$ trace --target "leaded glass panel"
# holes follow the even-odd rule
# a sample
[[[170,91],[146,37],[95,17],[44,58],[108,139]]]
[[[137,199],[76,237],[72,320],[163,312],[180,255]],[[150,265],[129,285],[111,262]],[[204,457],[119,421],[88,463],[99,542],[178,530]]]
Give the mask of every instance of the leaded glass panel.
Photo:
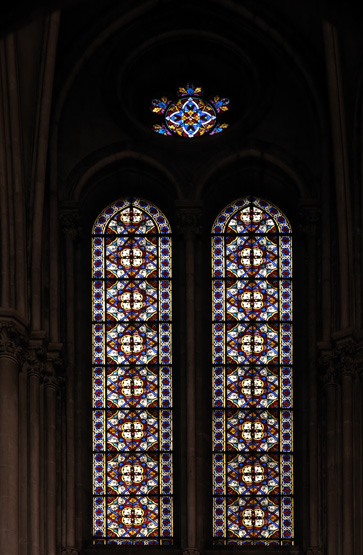
[[[140,199],[128,198],[119,201],[107,207],[96,220],[92,234],[93,386],[93,530],[95,544],[144,545],[171,545],[173,536],[172,513],[173,509],[172,482],[171,295],[171,236],[170,227],[164,215],[152,204]]]
[[[285,216],[271,203],[251,196],[237,201],[227,206],[215,221],[212,232],[213,344],[213,469],[214,545],[256,545],[276,546],[293,544],[293,506],[292,379],[292,273],[291,228]]]

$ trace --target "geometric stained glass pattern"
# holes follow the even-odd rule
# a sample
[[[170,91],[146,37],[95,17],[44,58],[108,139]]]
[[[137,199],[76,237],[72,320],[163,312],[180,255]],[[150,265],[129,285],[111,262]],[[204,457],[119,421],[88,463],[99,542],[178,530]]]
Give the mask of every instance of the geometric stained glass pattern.
[[[141,199],[127,198],[108,206],[97,218],[92,234],[93,357],[93,543],[97,545],[115,544],[122,545],[169,545],[173,544],[172,449],[171,329],[171,236],[170,227],[164,215],[152,204]]]
[[[213,345],[213,500],[214,522],[213,541],[215,545],[256,546],[280,546],[293,544],[293,454],[292,431],[292,273],[291,228],[285,216],[272,203],[251,196],[236,201],[225,208],[217,218],[212,229]]]
[[[217,121],[217,113],[228,110],[229,104],[229,99],[216,96],[211,100],[207,101],[201,98],[203,92],[200,87],[196,87],[192,84],[187,84],[185,88],[181,86],[178,90],[179,99],[175,101],[168,100],[166,97],[152,100],[151,107],[151,111],[160,114],[165,114],[165,123],[161,125],[156,123],[153,127],[153,131],[165,135],[169,135],[176,134],[184,137],[191,138],[198,137],[204,134],[214,135],[221,132],[229,125],[225,123],[219,124]]]

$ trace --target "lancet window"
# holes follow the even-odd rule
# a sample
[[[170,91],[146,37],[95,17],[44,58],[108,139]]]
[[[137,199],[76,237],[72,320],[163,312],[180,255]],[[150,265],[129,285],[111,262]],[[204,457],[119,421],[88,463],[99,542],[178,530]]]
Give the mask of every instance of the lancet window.
[[[268,201],[251,196],[236,201],[225,208],[216,219],[212,231],[213,347],[213,477],[214,545],[277,546],[293,544],[293,493],[292,384],[292,273],[291,230],[289,223],[280,210]]]
[[[103,210],[94,224],[92,238],[92,288],[93,402],[93,544],[146,545],[171,545],[173,541],[172,426],[171,313],[171,231],[167,220],[160,210],[147,201],[136,198],[126,198],[114,203]]]

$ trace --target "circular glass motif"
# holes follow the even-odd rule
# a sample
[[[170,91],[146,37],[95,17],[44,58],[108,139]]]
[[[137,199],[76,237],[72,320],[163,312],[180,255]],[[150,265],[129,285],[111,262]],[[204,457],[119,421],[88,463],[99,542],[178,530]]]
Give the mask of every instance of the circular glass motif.
[[[216,114],[212,105],[200,98],[191,96],[187,98],[182,98],[170,105],[166,113],[165,118],[166,124],[171,131],[177,133],[178,135],[190,138],[200,136],[211,129],[214,125],[216,120]]]
[[[160,115],[164,115],[165,120],[165,124],[154,124],[152,129],[156,132],[165,135],[169,135],[176,134],[183,137],[191,138],[200,136],[206,134],[213,135],[219,133],[228,127],[228,123],[217,123],[217,114],[227,111],[229,106],[229,99],[215,96],[208,101],[201,98],[203,91],[201,87],[197,87],[192,84],[187,84],[186,87],[179,87],[178,92],[179,99],[173,101],[163,97],[160,99],[153,99],[151,103],[151,111]]]

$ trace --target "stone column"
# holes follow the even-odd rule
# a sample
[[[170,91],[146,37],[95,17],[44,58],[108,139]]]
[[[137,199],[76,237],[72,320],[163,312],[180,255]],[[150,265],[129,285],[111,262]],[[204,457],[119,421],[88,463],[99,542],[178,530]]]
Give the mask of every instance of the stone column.
[[[57,507],[60,515],[60,544],[65,547],[67,539],[66,537],[67,523],[66,519],[67,495],[66,487],[67,479],[67,451],[66,424],[66,401],[65,380],[64,375],[58,379],[58,383],[60,394],[57,400],[57,426],[60,432],[60,442],[59,451],[57,451],[59,461],[60,461],[61,470],[59,478],[58,486],[60,494],[58,497],[58,503]]]
[[[185,254],[185,270],[186,292],[185,304],[186,308],[186,381],[187,385],[186,402],[187,425],[186,434],[187,501],[187,553],[195,553],[197,544],[197,500],[196,477],[196,410],[195,401],[196,397],[195,338],[196,334],[195,323],[195,238],[199,230],[200,207],[190,206],[179,207],[179,230],[184,238]]]
[[[342,520],[343,537],[344,555],[354,555],[354,522],[353,489],[354,485],[353,462],[353,429],[355,425],[353,416],[354,412],[354,401],[353,394],[354,380],[356,372],[356,346],[353,340],[349,339],[337,345],[336,352],[341,382],[342,404],[342,488],[343,501]]]
[[[19,467],[19,552],[28,554],[28,527],[29,523],[28,512],[28,482],[29,478],[28,465],[28,402],[27,369],[24,363],[19,376],[19,459],[21,463]]]
[[[334,365],[335,361],[332,353],[325,353],[321,359],[321,377],[324,389],[326,401],[326,515],[327,555],[339,555],[338,542],[339,510],[338,497],[337,455],[337,373]]]
[[[28,435],[29,445],[28,449],[29,471],[29,500],[28,513],[29,517],[28,550],[29,555],[39,555],[43,547],[41,540],[41,528],[43,524],[40,516],[42,503],[41,494],[41,490],[42,470],[43,462],[41,458],[41,443],[42,439],[41,428],[41,402],[40,387],[43,376],[43,366],[45,358],[45,352],[42,347],[35,345],[31,345],[26,357],[26,365],[28,380],[28,397],[29,401],[28,410]]]
[[[318,398],[318,384],[316,350],[317,324],[316,326],[317,304],[316,278],[317,270],[317,254],[316,250],[317,228],[320,218],[320,213],[316,206],[312,204],[303,206],[302,212],[303,218],[303,228],[306,235],[309,265],[307,278],[308,282],[308,323],[307,330],[308,366],[309,384],[306,392],[308,397],[307,407],[309,427],[303,432],[307,434],[308,450],[308,465],[309,497],[308,501],[309,513],[309,549],[312,554],[319,551],[321,522],[320,512],[319,462],[320,458],[318,437],[319,433]]]
[[[18,555],[19,551],[19,414],[19,373],[24,355],[25,337],[22,330],[14,323],[0,322],[0,442],[1,446],[0,469],[0,553],[5,554]]]
[[[76,209],[67,209],[62,213],[60,218],[65,240],[64,256],[65,272],[65,301],[66,323],[66,366],[65,370],[66,390],[66,478],[65,519],[66,524],[65,539],[66,543],[64,547],[65,553],[69,553],[78,552],[75,546],[76,542],[76,487],[75,464],[75,363],[75,269],[74,244],[78,231],[78,225],[79,217]]]
[[[354,278],[352,248],[352,225],[350,191],[349,166],[346,128],[344,99],[342,81],[340,57],[340,47],[336,27],[329,21],[323,21],[323,34],[325,50],[325,60],[327,79],[327,90],[329,97],[333,155],[336,202],[336,207],[338,223],[339,271],[340,323],[340,328],[344,330],[354,325],[356,308],[354,301]]]
[[[52,106],[52,93],[57,50],[58,33],[60,18],[60,11],[55,11],[45,18],[43,39],[40,52],[39,69],[37,88],[37,95],[35,107],[35,119],[37,126],[34,134],[32,180],[33,186],[31,190],[30,203],[32,216],[31,237],[31,243],[32,248],[30,269],[31,291],[31,312],[32,330],[41,330],[43,326],[43,317],[42,313],[43,305],[42,290],[43,284],[40,278],[42,274],[42,260],[44,247],[43,242],[44,228],[44,208],[46,185],[46,171],[48,159],[48,151],[49,125]],[[59,294],[56,289],[56,293],[53,297]]]
[[[75,473],[76,495],[75,502],[76,510],[75,533],[75,546],[81,546],[85,535],[89,533],[91,523],[90,519],[91,511],[90,482],[91,474],[84,470],[90,469],[90,451],[84,448],[84,439],[90,436],[90,420],[83,416],[89,411],[91,398],[85,397],[85,379],[90,380],[92,372],[91,367],[84,369],[84,347],[88,352],[90,348],[90,337],[79,331],[85,326],[77,317],[75,333],[78,347],[75,351],[75,367],[78,369],[74,376],[75,404],[75,452]],[[84,268],[84,249],[90,249],[90,237],[83,233],[83,229],[78,224],[77,229],[77,247],[75,251],[75,293],[74,308],[76,315],[84,314],[84,300],[83,293],[86,281],[90,279],[91,268],[86,268],[86,275]],[[87,300],[90,308],[91,300],[90,296]]]
[[[363,463],[362,459],[363,437],[363,419],[362,386],[363,364],[363,345],[361,341],[357,353],[357,377],[353,393],[355,402],[354,407],[354,420],[356,424],[354,429],[353,446],[354,455],[353,459],[354,485],[354,502],[355,511],[354,534],[354,553],[363,553]]]
[[[56,452],[57,448],[57,427],[56,414],[58,383],[56,373],[56,367],[61,364],[60,359],[48,354],[44,376],[45,414],[45,458],[46,462],[45,475],[45,495],[46,517],[46,534],[45,538],[46,550],[46,555],[57,555],[57,456]]]

